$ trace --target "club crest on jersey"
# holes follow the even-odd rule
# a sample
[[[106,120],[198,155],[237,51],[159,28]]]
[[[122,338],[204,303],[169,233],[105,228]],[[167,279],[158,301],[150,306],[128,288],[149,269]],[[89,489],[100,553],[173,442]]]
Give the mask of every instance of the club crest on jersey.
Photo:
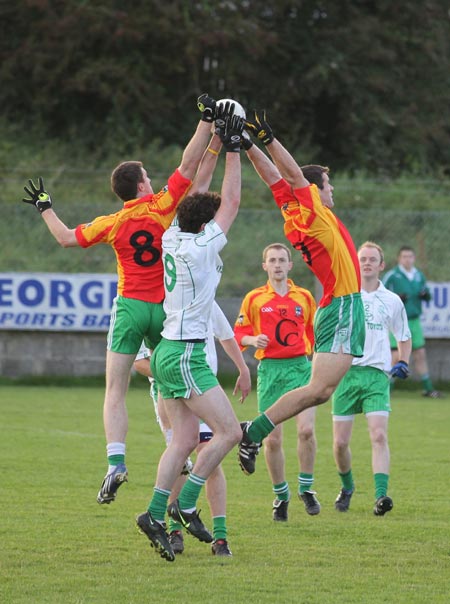
[[[303,311],[302,307],[298,306],[296,306],[295,309],[295,314],[297,317],[302,315]]]

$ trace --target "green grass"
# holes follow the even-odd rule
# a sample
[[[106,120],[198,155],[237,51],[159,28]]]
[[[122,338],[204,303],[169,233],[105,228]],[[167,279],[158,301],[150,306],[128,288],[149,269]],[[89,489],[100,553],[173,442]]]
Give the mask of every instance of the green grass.
[[[98,506],[95,498],[105,470],[105,447],[102,422],[103,388],[96,387],[0,385],[0,410],[2,421],[2,454],[0,546],[0,603],[59,603],[192,603],[215,601],[223,603],[383,603],[448,603],[448,578],[450,570],[450,519],[448,438],[450,407],[448,400],[425,400],[410,390],[395,392],[390,427],[392,462],[390,493],[395,503],[394,510],[384,518],[372,516],[374,495],[370,465],[370,447],[364,418],[356,420],[352,445],[356,490],[349,513],[339,515],[332,506],[339,487],[331,450],[330,404],[318,408],[317,425],[318,446],[315,487],[322,505],[321,515],[309,518],[297,498],[291,501],[289,523],[276,526],[271,519],[271,487],[261,454],[255,475],[246,478],[237,467],[235,450],[223,461],[228,480],[228,520],[230,545],[234,555],[230,561],[212,558],[209,547],[187,536],[185,553],[170,564],[161,559],[134,527],[134,516],[146,509],[164,442],[152,414],[146,388],[137,384],[130,390],[128,405],[130,420],[127,457],[130,480],[111,506]],[[287,423],[285,435],[288,479],[295,490],[297,470],[293,421]],[[256,408],[254,395],[242,406],[234,404],[240,419],[254,417]],[[211,527],[207,505],[202,495],[200,503],[206,525]]]

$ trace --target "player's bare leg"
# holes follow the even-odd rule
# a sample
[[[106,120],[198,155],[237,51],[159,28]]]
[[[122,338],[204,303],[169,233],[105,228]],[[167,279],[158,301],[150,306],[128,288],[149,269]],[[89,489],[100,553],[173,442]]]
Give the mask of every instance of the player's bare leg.
[[[107,442],[108,470],[103,480],[97,499],[99,504],[108,504],[115,500],[118,488],[127,480],[128,475],[125,463],[125,444],[128,427],[128,419],[126,405],[126,398],[129,382],[130,372],[135,356],[126,354],[116,353],[108,350],[106,356],[106,387],[103,412],[105,433]]]

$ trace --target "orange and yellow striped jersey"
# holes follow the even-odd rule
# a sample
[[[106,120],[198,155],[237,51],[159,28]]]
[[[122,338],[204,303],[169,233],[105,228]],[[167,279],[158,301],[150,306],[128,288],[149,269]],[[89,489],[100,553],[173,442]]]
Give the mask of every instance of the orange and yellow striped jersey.
[[[175,215],[177,207],[193,182],[183,177],[177,169],[169,179],[167,185],[158,193],[125,202],[122,209],[114,214],[98,217],[90,223],[78,225],[75,232],[79,245],[84,248],[103,243],[111,245],[116,255],[118,278],[118,295],[147,302],[160,303],[164,298],[162,251],[161,239],[164,232],[170,225]]]
[[[292,280],[288,279],[289,289],[288,293],[283,296],[279,295],[268,282],[264,285],[249,292],[243,300],[239,314],[234,326],[235,337],[242,350],[247,347],[241,345],[242,338],[247,335],[251,336],[265,334],[270,340],[266,349],[256,349],[254,357],[258,359],[269,358],[275,359],[290,358],[311,354],[314,342],[313,321],[316,308],[315,300],[310,292],[294,284]]]
[[[284,229],[287,238],[295,248],[301,252],[307,265],[323,285],[323,296],[318,306],[324,307],[328,305],[334,297],[339,297],[359,292],[361,287],[360,271],[356,248],[347,229],[331,210],[322,204],[317,186],[313,184],[303,188],[293,190],[285,180],[281,179],[271,187],[274,198],[285,220]]]

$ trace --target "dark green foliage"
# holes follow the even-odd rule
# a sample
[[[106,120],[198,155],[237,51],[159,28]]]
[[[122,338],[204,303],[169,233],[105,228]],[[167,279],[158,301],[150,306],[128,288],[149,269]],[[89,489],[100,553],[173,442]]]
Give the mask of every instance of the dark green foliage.
[[[198,114],[194,100],[204,90],[217,97],[234,97],[248,107],[266,107],[273,130],[290,148],[306,152],[310,161],[317,161],[350,171],[361,169],[392,175],[405,171],[446,173],[450,160],[448,109],[450,102],[450,69],[448,3],[441,0],[410,3],[345,1],[263,2],[252,0],[234,2],[137,0],[131,3],[114,0],[19,0],[13,3],[2,3],[0,10],[0,103],[4,117],[12,124],[45,137],[79,141],[98,157],[106,157],[114,146],[119,153],[128,153],[152,140],[183,145],[192,130],[192,122]]]

